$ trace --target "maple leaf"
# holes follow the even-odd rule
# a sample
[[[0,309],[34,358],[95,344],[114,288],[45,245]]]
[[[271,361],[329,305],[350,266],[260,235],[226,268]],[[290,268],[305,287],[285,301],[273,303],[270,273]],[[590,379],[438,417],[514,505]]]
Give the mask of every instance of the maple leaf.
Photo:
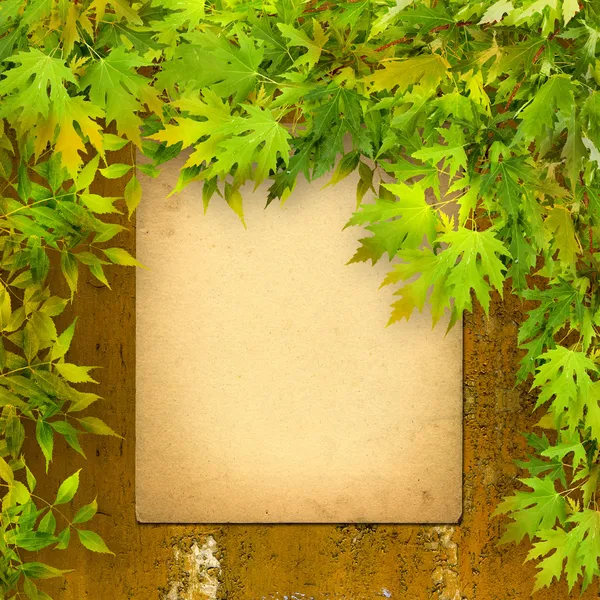
[[[429,161],[435,165],[442,162],[442,168],[448,168],[449,172],[449,177],[453,178],[459,168],[466,168],[468,160],[464,150],[465,143],[464,136],[459,126],[451,125],[449,129],[441,128],[437,128],[438,133],[445,139],[448,145],[434,144],[431,146],[424,147],[411,155],[414,158],[425,161]]]
[[[538,566],[540,570],[536,577],[535,591],[551,584],[554,578],[560,579],[564,568],[570,592],[583,572],[583,579],[582,592],[588,587],[595,575],[599,574],[598,561],[600,557],[600,511],[587,509],[572,514],[566,522],[570,529],[564,529],[560,527],[539,531],[536,535],[541,541],[534,544],[527,557],[530,560],[545,556]]]
[[[464,309],[471,309],[471,290],[473,289],[477,298],[487,314],[489,309],[491,288],[493,287],[501,294],[506,269],[498,256],[510,257],[508,250],[497,238],[492,230],[486,230],[482,232],[460,227],[455,231],[448,232],[437,238],[437,242],[448,244],[447,248],[440,253],[441,258],[438,268],[438,273],[447,275],[447,285],[454,300],[456,309],[460,315]]]
[[[540,359],[544,361],[538,368],[532,387],[541,388],[537,402],[536,407],[551,401],[550,410],[553,414],[556,422],[573,430],[579,426],[586,405],[590,402],[592,382],[590,374],[597,375],[598,371],[594,362],[583,352],[571,350],[559,345],[541,355]]]
[[[527,454],[528,461],[519,460],[515,461],[519,467],[528,471],[530,476],[536,477],[545,473],[554,480],[558,479],[565,488],[567,483],[564,469],[562,461],[555,458],[549,460],[545,460],[535,455]],[[549,441],[544,433],[541,437],[531,433],[525,435],[528,445],[541,454],[550,447]]]
[[[498,0],[498,1],[489,6],[479,22],[480,25],[501,21],[504,15],[510,13],[514,8],[511,0]]]
[[[564,111],[570,115],[573,99],[574,85],[570,77],[563,75],[553,75],[548,80],[537,92],[530,103],[519,113],[520,122],[517,135],[526,141],[533,140],[540,142],[551,134],[557,117],[556,111]]]
[[[572,264],[576,256],[581,250],[579,243],[577,239],[573,222],[570,211],[565,207],[561,205],[555,205],[549,212],[544,224],[544,228],[554,237],[553,251],[558,251],[559,260],[565,264]]]
[[[572,467],[574,470],[582,463],[586,462],[586,451],[582,443],[579,433],[575,432],[560,432],[560,437],[559,442],[555,445],[550,445],[540,453],[542,456],[563,461],[565,456],[573,452]]]
[[[541,530],[536,535],[541,541],[534,543],[532,548],[528,554],[527,559],[530,560],[547,555],[538,565],[539,571],[536,576],[536,581],[533,592],[551,584],[554,578],[560,579],[563,569],[563,565],[566,560],[565,570],[570,591],[581,573],[581,566],[578,557],[579,542],[576,536],[559,527],[558,528]]]
[[[386,90],[392,90],[396,88],[402,92],[406,90],[411,86],[418,85],[425,92],[433,92],[442,80],[449,76],[450,64],[440,54],[430,54],[407,59],[393,59],[382,61],[383,69],[379,69],[364,79],[370,84],[370,91],[375,92]]]
[[[598,566],[598,562],[600,558],[600,511],[588,509],[582,511],[574,514],[567,521],[577,526],[569,533],[579,541],[579,546],[577,554],[577,558],[583,569],[583,584],[582,589],[585,590],[592,581],[593,577],[600,574],[600,570]]]
[[[319,60],[323,49],[329,38],[318,21],[312,19],[313,31],[313,38],[312,40],[303,29],[297,29],[288,24],[280,23],[277,25],[283,35],[289,40],[288,45],[290,47],[300,46],[306,48],[307,52],[303,54],[294,61],[294,66],[306,65],[308,69],[312,69]]]
[[[425,238],[431,243],[435,239],[437,219],[436,213],[426,201],[424,190],[418,182],[412,186],[399,183],[397,184],[384,184],[384,187],[398,197],[398,201],[381,198],[377,198],[374,204],[361,204],[359,211],[355,212],[345,226],[362,225],[366,223],[376,224],[365,228],[375,234],[376,243],[387,252],[391,261],[399,249],[414,249],[420,246]]]
[[[522,6],[512,15],[514,23],[520,25],[526,22],[533,24],[539,20],[539,15],[545,14],[547,18],[542,19],[542,36],[548,36],[554,29],[554,23],[560,16],[560,5],[554,0],[535,0]]]
[[[517,491],[511,496],[505,498],[495,510],[494,515],[509,514],[513,521],[507,525],[506,530],[500,541],[501,544],[511,542],[519,542],[527,535],[531,540],[538,531],[553,528],[557,522],[564,523],[566,519],[566,502],[563,496],[557,491],[552,477],[548,476],[542,478],[533,477],[518,479],[533,491]]]
[[[218,143],[219,149],[216,161],[208,171],[205,177],[210,178],[217,174],[226,175],[232,168],[235,163],[242,172],[248,172],[256,161],[253,178],[257,184],[263,181],[269,174],[271,170],[276,171],[278,154],[286,165],[288,163],[290,148],[288,141],[290,135],[286,130],[274,117],[271,111],[265,110],[255,106],[245,105],[244,108],[249,118],[231,117],[228,123],[215,130],[216,135],[221,134],[231,136]]]
[[[522,348],[528,348],[528,353],[522,360],[522,365],[518,375],[519,380],[523,380],[529,373],[533,373],[544,347],[553,348],[555,344],[553,339],[555,334],[566,324],[569,319],[576,324],[583,320],[584,310],[582,294],[567,281],[560,279],[547,289],[540,290],[536,288],[523,291],[523,297],[528,300],[539,302],[539,305],[528,312],[528,317],[519,330],[518,342]],[[528,344],[522,343],[529,340]]]
[[[177,29],[186,24],[188,30],[192,30],[199,25],[200,21],[204,19],[206,13],[205,0],[162,0],[162,5],[167,9],[174,12],[163,19],[163,29],[168,30],[172,28]]]
[[[305,150],[313,152],[314,166],[312,177],[317,178],[326,173],[335,163],[337,155],[344,153],[344,137],[347,133],[351,134],[354,149],[360,151],[368,156],[372,156],[372,143],[367,131],[362,127],[363,113],[361,106],[361,97],[353,91],[335,84],[318,88],[305,97],[305,101],[311,105],[317,104],[312,110],[313,124],[308,143],[310,147]]]
[[[129,52],[123,47],[117,47],[107,56],[93,62],[80,82],[82,89],[90,88],[89,93],[90,100],[97,106],[105,110],[107,122],[115,121],[120,135],[125,135],[137,145],[141,146],[140,128],[142,123],[141,119],[137,113],[142,110],[144,104],[158,115],[162,115],[162,103],[156,90],[150,86],[147,78],[137,73],[136,69],[150,64],[134,52]]]
[[[374,21],[369,34],[369,38],[375,37],[387,29],[398,14],[413,3],[414,0],[396,0],[394,5],[390,7],[390,8]]]
[[[533,179],[528,167],[526,157],[511,157],[491,164],[490,172],[482,177],[481,188],[481,193],[484,194],[497,197],[502,207],[506,213],[507,217],[516,218],[522,210],[523,204],[522,199],[525,192],[523,182],[531,183]]]
[[[600,381],[596,381],[590,386],[589,395],[584,395],[582,399],[583,408],[582,408],[585,413],[585,417],[583,426],[585,430],[589,429],[591,437],[596,440],[600,439]]]
[[[5,72],[5,77],[0,83],[0,96],[5,96],[0,111],[0,115],[5,116],[17,113],[16,119],[25,129],[32,128],[39,116],[48,117],[51,109],[59,117],[64,114],[68,96],[65,86],[65,82],[76,84],[74,76],[63,60],[46,54],[35,48],[30,48],[28,52],[22,52],[5,60],[21,65]]]
[[[194,145],[195,149],[186,162],[185,167],[197,166],[206,163],[206,169],[203,173],[203,178],[210,179],[216,176],[226,176],[237,164],[236,177],[245,177],[255,165],[252,177],[257,184],[263,181],[277,166],[278,155],[286,165],[289,160],[290,149],[289,142],[290,136],[286,129],[276,120],[272,112],[253,105],[244,105],[245,117],[230,114],[230,107],[213,92],[205,90],[202,98],[191,96],[181,98],[176,105],[190,115],[204,120],[198,120],[187,117],[178,117],[175,125],[170,125],[147,137],[172,145],[180,144],[184,147]]]
[[[343,12],[336,12],[334,23],[336,27],[345,26],[356,26],[358,20],[364,12],[370,5],[370,0],[357,1],[353,0],[352,1],[337,3],[337,9],[343,9]]]
[[[138,14],[135,8],[133,8],[128,0],[93,0],[90,6],[90,10],[95,11],[97,23],[102,21],[104,17],[107,5],[110,4],[118,18],[137,25],[142,25],[143,23]]]
[[[401,297],[392,304],[392,313],[388,322],[388,326],[404,318],[408,320],[415,308],[421,313],[426,302],[430,303],[433,325],[437,323],[443,315],[446,308],[450,308],[450,297],[446,285],[446,277],[437,274],[440,257],[428,247],[416,250],[404,250],[399,253],[399,257],[404,262],[394,265],[394,270],[387,274],[381,285],[381,287],[402,281],[406,282],[415,276],[420,275],[416,280],[400,287],[394,294]]]
[[[219,143],[225,136],[216,132],[219,128],[228,123],[231,117],[231,111],[230,106],[211,90],[207,89],[200,95],[192,93],[183,96],[172,104],[188,116],[175,117],[176,124],[167,124],[161,129],[146,137],[171,145],[181,144],[182,149],[195,144],[195,150],[186,162],[185,167],[200,165],[204,162],[208,165],[217,154]],[[207,136],[211,136],[202,141]]]
[[[226,36],[218,36],[209,31],[191,33],[189,39],[194,44],[182,48],[179,61],[174,61],[170,82],[178,84],[178,79],[189,84],[187,90],[209,88],[222,98],[233,96],[236,103],[245,99],[256,84],[260,66],[264,55],[264,49],[256,44],[254,40],[238,30],[236,37],[237,45],[232,44]],[[203,65],[200,70],[197,65]]]
[[[86,153],[85,142],[86,137],[102,156],[104,154],[103,149],[102,126],[95,120],[104,116],[104,111],[79,96],[69,98],[66,105],[67,109],[59,121],[59,130],[55,145],[55,151],[61,154],[61,162],[74,178],[83,162],[83,160],[79,153]],[[75,122],[83,135],[83,139],[74,127]]]
[[[531,272],[532,268],[536,266],[537,252],[528,240],[529,233],[521,218],[517,217],[510,220],[508,227],[510,243],[509,248],[512,260],[507,273],[507,277],[512,278],[513,284],[513,288],[517,290],[523,290],[528,286],[527,277]]]
[[[421,2],[416,2],[410,10],[403,12],[401,16],[402,24],[409,27],[422,35],[438,28],[442,31],[451,28],[455,23],[454,18],[447,10],[445,6],[441,4],[431,5]]]

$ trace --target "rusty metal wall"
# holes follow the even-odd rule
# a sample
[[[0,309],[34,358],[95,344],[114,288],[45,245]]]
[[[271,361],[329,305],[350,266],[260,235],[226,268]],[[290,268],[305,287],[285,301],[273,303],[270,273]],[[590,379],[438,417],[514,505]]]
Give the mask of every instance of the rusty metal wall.
[[[519,432],[529,430],[540,415],[532,415],[534,400],[525,387],[513,388],[517,362],[516,333],[524,308],[513,299],[495,300],[488,320],[479,312],[465,320],[464,395],[464,511],[460,526],[378,525],[335,526],[331,525],[215,526],[140,525],[136,522],[134,501],[135,321],[135,274],[132,269],[118,268],[110,271],[111,292],[90,277],[82,277],[74,310],[80,317],[72,358],[82,365],[99,365],[100,392],[107,400],[98,404],[97,413],[126,439],[90,437],[84,444],[89,460],[85,461],[62,445],[54,450],[68,460],[52,464],[49,478],[55,482],[82,466],[80,504],[98,496],[100,514],[92,523],[115,553],[114,557],[87,552],[73,539],[70,550],[38,556],[60,566],[76,569],[62,581],[50,581],[44,588],[58,600],[202,600],[226,598],[232,600],[335,598],[389,598],[413,600],[497,600],[524,599],[530,596],[535,566],[523,563],[528,547],[498,546],[501,521],[490,516],[501,496],[514,490],[517,471],[512,460],[523,456],[525,447]],[[565,584],[535,595],[540,600],[563,600],[569,597]],[[122,195],[121,182],[98,184],[97,192],[113,196]],[[135,244],[134,228],[120,240],[133,252]],[[585,594],[586,599],[599,597],[596,585]]]

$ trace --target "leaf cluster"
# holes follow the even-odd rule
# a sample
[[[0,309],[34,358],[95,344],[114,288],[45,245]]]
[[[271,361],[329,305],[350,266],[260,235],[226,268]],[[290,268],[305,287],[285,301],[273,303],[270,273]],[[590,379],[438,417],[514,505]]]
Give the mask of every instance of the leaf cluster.
[[[429,304],[435,323],[446,316],[451,327],[478,303],[487,314],[493,294],[515,293],[533,306],[518,333],[523,355],[518,380],[530,379],[547,414],[539,423],[549,434],[527,436],[533,454],[518,465],[528,472],[516,494],[504,500],[497,511],[511,516],[503,541],[533,540],[531,559],[540,561],[536,589],[564,576],[571,588],[579,582],[585,589],[599,572],[598,449],[600,437],[598,339],[600,312],[597,253],[600,248],[600,93],[600,10],[593,0],[351,0],[339,2],[291,0],[150,0],[143,2],[124,0],[3,0],[0,4],[0,253],[1,257],[0,320],[0,458],[7,491],[0,521],[5,530],[0,584],[8,598],[20,592],[37,599],[33,580],[55,572],[20,559],[20,533],[62,545],[47,514],[37,510],[22,448],[27,422],[34,422],[36,439],[50,462],[54,435],[61,435],[79,453],[82,433],[113,433],[93,416],[77,416],[98,398],[78,385],[91,382],[90,368],[66,361],[76,322],[59,332],[54,321],[71,303],[82,271],[108,286],[105,266],[138,264],[118,243],[121,228],[112,213],[133,213],[141,198],[140,174],[157,178],[164,163],[185,151],[187,159],[173,193],[196,181],[201,186],[204,210],[220,196],[244,222],[242,186],[268,186],[268,203],[288,200],[299,177],[313,180],[329,174],[331,184],[356,173],[356,209],[346,224],[366,232],[350,262],[392,263],[383,284],[397,286],[390,323],[406,319]],[[98,195],[95,180],[124,178],[123,198]],[[61,271],[71,297],[56,295],[51,266]],[[106,550],[91,532],[77,530],[84,547]],[[135,149],[148,159],[134,167]]]

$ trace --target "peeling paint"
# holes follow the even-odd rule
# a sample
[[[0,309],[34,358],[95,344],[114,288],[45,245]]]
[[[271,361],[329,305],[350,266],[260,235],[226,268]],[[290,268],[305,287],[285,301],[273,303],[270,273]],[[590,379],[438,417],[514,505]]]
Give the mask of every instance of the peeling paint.
[[[174,551],[174,556],[179,572],[186,576],[180,580],[173,581],[169,591],[163,600],[217,600],[217,595],[220,583],[221,565],[216,555],[218,548],[217,541],[209,535],[200,547],[197,541],[193,542],[187,553],[176,547]]]
[[[453,538],[456,528],[452,526],[440,526],[432,528],[433,533],[437,535],[437,540],[432,543],[432,548],[437,552],[436,561],[436,566],[432,574],[432,580],[434,588],[438,595],[438,600],[468,600],[462,594],[460,590],[459,577],[457,570],[458,564],[458,547]]]

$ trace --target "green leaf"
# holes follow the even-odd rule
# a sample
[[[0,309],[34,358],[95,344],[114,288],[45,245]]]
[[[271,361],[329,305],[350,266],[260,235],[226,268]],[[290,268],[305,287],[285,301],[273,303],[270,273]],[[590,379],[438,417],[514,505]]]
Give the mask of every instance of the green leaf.
[[[421,56],[401,60],[397,59],[386,62],[383,69],[379,69],[366,78],[372,92],[397,89],[402,92],[413,86],[418,84],[423,92],[433,92],[443,80],[449,76],[450,64],[439,54],[426,54]]]
[[[52,509],[49,509],[40,522],[38,526],[38,531],[49,534],[53,536],[56,528],[56,519]]]
[[[494,23],[502,20],[503,16],[513,10],[513,5],[511,0],[498,0],[490,5],[479,22],[479,25]]]
[[[18,119],[24,128],[30,127],[36,123],[38,116],[48,117],[51,109],[59,116],[63,114],[67,96],[67,91],[63,82],[77,83],[73,74],[60,57],[47,55],[32,46],[27,52],[21,52],[5,60],[20,65],[4,71],[4,78],[0,83],[0,96],[10,96],[3,101],[14,111],[21,109]]]
[[[38,531],[36,532],[30,532],[20,533],[15,536],[14,542],[18,547],[28,551],[33,551],[33,552],[41,550],[52,544],[56,538],[51,534]]]
[[[77,290],[78,278],[78,264],[72,253],[65,250],[61,251],[61,270],[71,292],[71,300]]]
[[[57,544],[54,548],[61,550],[67,549],[70,541],[71,531],[71,527],[67,526],[64,530],[59,533],[57,537]]]
[[[121,163],[114,163],[107,167],[99,169],[100,173],[107,179],[117,179],[122,177],[130,171],[132,167],[132,165]]]
[[[50,263],[45,250],[37,242],[31,250],[30,259],[31,274],[34,284],[43,283],[48,274]]]
[[[31,322],[28,322],[25,327],[23,331],[23,349],[28,362],[31,363],[36,356],[39,351],[40,347],[39,339]]]
[[[100,419],[95,417],[85,417],[81,418],[76,419],[84,429],[90,433],[113,436],[117,437],[121,437]]]
[[[424,238],[430,243],[434,241],[436,234],[437,217],[435,212],[426,201],[424,191],[418,183],[411,186],[400,184],[384,184],[385,188],[400,199],[392,200],[377,198],[374,204],[361,204],[359,211],[355,212],[345,226],[362,225],[366,223],[372,223],[365,228],[375,234],[373,238],[367,238],[369,242],[378,245],[392,259],[400,249],[415,249],[422,245]]]
[[[279,23],[277,25],[283,35],[289,40],[288,47],[303,47],[308,51],[295,60],[294,66],[299,66],[306,65],[308,69],[313,68],[319,60],[323,48],[327,42],[329,37],[324,31],[319,22],[315,19],[312,20],[313,38],[312,40],[303,29],[297,29],[287,24]]]
[[[78,392],[75,399],[70,407],[67,412],[78,412],[85,409],[93,403],[97,401],[100,397],[95,394],[90,393]]]
[[[110,285],[105,275],[102,267],[100,263],[89,264],[89,269],[93,276],[110,289]]]
[[[540,406],[551,400],[550,410],[553,414],[556,422],[573,430],[578,427],[586,405],[590,407],[598,402],[592,394],[593,390],[591,375],[596,376],[598,372],[596,365],[585,353],[571,350],[559,345],[555,348],[544,353],[541,358],[544,362],[539,366],[532,387],[541,387],[536,406]]]
[[[80,470],[79,470],[62,482],[57,493],[56,499],[53,504],[58,505],[64,504],[72,500],[78,490],[79,484],[79,476]]]
[[[553,249],[558,251],[559,260],[564,264],[570,264],[574,261],[576,256],[581,250],[580,246],[577,239],[571,214],[568,209],[560,205],[555,205],[550,211],[544,223],[544,227],[553,235],[554,239]]]
[[[87,522],[93,518],[97,511],[97,502],[95,498],[93,502],[80,508],[76,514],[72,522],[75,524],[79,524]]]
[[[118,46],[104,57],[93,61],[79,83],[82,91],[89,87],[89,98],[94,105],[105,110],[107,124],[116,121],[117,128],[119,135],[125,135],[136,144],[141,145],[141,139],[139,131],[142,121],[138,114],[145,104],[152,110],[159,114],[162,110],[162,104],[158,97],[157,91],[149,86],[149,80],[137,72],[139,68],[150,64],[136,53],[128,50],[123,46]],[[118,5],[125,6],[125,2]]]
[[[554,75],[538,90],[530,104],[525,107],[520,114],[519,134],[525,141],[534,140],[539,142],[552,134],[557,116],[556,111],[564,111],[570,115],[573,98],[574,85],[571,78],[565,75]]]
[[[0,287],[0,326],[4,329],[8,328],[11,321],[12,312],[11,311],[11,300],[10,293],[4,287]]]
[[[133,175],[126,185],[125,189],[124,194],[125,201],[127,206],[130,219],[131,216],[138,206],[142,196],[142,191],[140,183],[137,177]],[[141,165],[137,167],[141,169]]]
[[[570,535],[574,537],[578,540],[579,544],[577,552],[577,560],[583,570],[583,584],[582,589],[586,589],[592,581],[594,576],[598,575],[598,561],[600,558],[600,512],[596,510],[585,509],[581,512],[576,513],[569,518],[569,523],[575,525],[574,529],[570,531]]]
[[[33,474],[30,470],[26,465],[26,475],[27,483],[30,492],[34,492],[37,483],[36,479]]]
[[[70,363],[56,363],[54,366],[60,375],[69,382],[74,383],[82,383],[86,382],[97,383],[89,374],[90,370],[97,367],[86,367],[80,366]]]
[[[89,161],[87,163],[77,176],[77,183],[76,187],[78,191],[86,189],[91,185],[95,177],[98,170],[100,155],[98,154]]]
[[[49,463],[52,459],[53,451],[53,430],[47,423],[40,418],[37,419],[36,426],[36,438],[39,445],[46,460],[46,473],[48,470]]]
[[[422,311],[428,298],[431,305],[432,319],[434,324],[438,322],[449,305],[449,296],[446,286],[447,276],[437,274],[440,260],[440,256],[433,253],[429,247],[418,250],[406,250],[399,253],[401,263],[394,265],[394,270],[387,275],[382,284],[383,286],[413,279],[416,274],[420,276],[412,283],[406,283],[393,294],[401,298],[392,304],[393,309],[388,326],[404,318],[408,319],[415,309]]]
[[[45,344],[56,340],[58,336],[55,325],[51,317],[41,311],[35,311],[31,313],[29,323],[32,327],[41,343]]]
[[[565,27],[569,22],[580,10],[580,6],[578,0],[563,0],[563,16]]]
[[[541,454],[546,457],[553,458],[563,461],[567,455],[573,452],[572,467],[574,470],[582,463],[586,463],[586,451],[581,441],[580,435],[577,433],[561,433],[560,438],[560,442],[545,449]]]
[[[440,253],[440,258],[435,277],[443,274],[447,275],[446,286],[455,301],[456,310],[460,313],[466,309],[471,310],[471,290],[474,290],[476,296],[487,314],[489,310],[490,298],[490,291],[493,286],[501,295],[506,268],[498,256],[510,256],[508,251],[496,237],[493,231],[489,229],[481,232],[460,227],[455,231],[447,232],[438,238],[438,242],[448,244],[447,248]]]
[[[560,579],[563,569],[563,564],[566,559],[566,571],[568,575],[569,589],[572,589],[581,571],[581,567],[577,558],[578,542],[576,536],[570,534],[561,528],[549,529],[538,532],[538,536],[542,541],[535,543],[528,555],[529,560],[554,552],[541,561],[538,566],[539,570],[533,592],[551,584],[554,578]]]
[[[553,528],[557,523],[564,523],[566,518],[566,503],[564,498],[556,489],[553,479],[547,476],[543,478],[528,478],[519,480],[533,491],[518,491],[512,496],[504,498],[503,502],[496,508],[495,515],[509,513],[513,521],[507,526],[504,534],[501,539],[501,544],[513,541],[520,542],[526,534],[531,540],[538,531]]]
[[[137,266],[142,267],[142,265],[124,249],[120,248],[109,248],[107,249],[103,249],[104,253],[111,262],[118,265],[133,266]]]
[[[106,197],[94,194],[88,194],[81,194],[80,198],[84,205],[93,212],[99,214],[117,213],[120,214],[120,211],[112,204],[119,198],[111,197]]]
[[[77,316],[68,328],[63,331],[58,337],[56,342],[53,346],[51,352],[51,360],[55,360],[63,357],[69,349],[73,338],[77,320]]]
[[[11,468],[5,460],[0,456],[0,476],[3,480],[9,484],[12,484],[14,481],[14,476],[13,472]]]
[[[369,36],[371,38],[375,37],[386,30],[401,11],[412,4],[414,0],[396,0],[393,6],[379,16],[373,23]]]
[[[125,230],[124,226],[114,223],[105,223],[102,228],[98,228],[98,232],[94,238],[93,243],[100,243],[109,241],[121,232]]]
[[[39,597],[37,588],[33,582],[29,578],[25,576],[23,584],[23,589],[26,595],[29,600],[38,600]]]
[[[68,304],[68,300],[66,300],[57,296],[52,296],[47,300],[46,300],[40,308],[40,312],[50,317],[54,317],[62,314],[67,304]]]
[[[5,425],[5,432],[7,447],[13,458],[17,459],[21,451],[25,437],[25,430],[20,418],[14,412],[7,417]]]
[[[108,548],[100,536],[94,532],[87,530],[76,529],[80,540],[80,541],[84,547],[94,552],[102,553],[113,554]]]
[[[119,150],[129,143],[127,139],[122,138],[113,134],[108,133],[104,133],[103,138],[104,146],[105,150],[110,151],[115,151]]]
[[[447,145],[435,144],[423,148],[416,152],[412,153],[411,157],[424,161],[428,161],[436,165],[441,162],[443,168],[448,170],[450,178],[453,178],[458,170],[462,168],[466,168],[468,160],[464,149],[466,142],[459,127],[452,126],[448,129],[440,128],[436,131],[445,138]]]
[[[61,570],[36,561],[22,564],[19,568],[22,572],[33,579],[46,579],[60,577],[67,573],[72,572],[69,570]]]

